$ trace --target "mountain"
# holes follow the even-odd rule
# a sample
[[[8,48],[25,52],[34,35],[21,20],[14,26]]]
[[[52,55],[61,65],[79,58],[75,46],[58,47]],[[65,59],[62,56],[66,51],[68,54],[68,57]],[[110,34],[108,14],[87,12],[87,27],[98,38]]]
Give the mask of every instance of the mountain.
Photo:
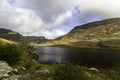
[[[8,29],[0,28],[0,38],[3,38],[9,40],[22,42],[23,44],[23,42],[32,43],[30,42],[35,43],[39,43],[47,41],[47,39],[41,36],[40,37],[34,36],[23,36],[17,32],[13,31]]]
[[[20,41],[23,37],[22,35],[17,32],[13,31],[8,29],[0,28],[0,38],[4,38],[10,40],[16,41]]]
[[[26,41],[36,43],[40,43],[48,41],[49,40],[44,37],[40,36],[41,37],[33,36],[24,36],[24,37]]]
[[[67,34],[63,36],[57,38],[48,42],[41,44],[39,45],[46,46],[67,46],[81,48],[120,48],[120,18],[111,18],[113,19],[108,19],[100,21],[98,21],[82,25],[76,27]]]

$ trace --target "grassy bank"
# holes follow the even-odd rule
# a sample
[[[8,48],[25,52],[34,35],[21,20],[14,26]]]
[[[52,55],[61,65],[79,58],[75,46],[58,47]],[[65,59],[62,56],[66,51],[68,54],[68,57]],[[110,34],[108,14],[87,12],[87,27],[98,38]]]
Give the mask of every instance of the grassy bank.
[[[19,75],[31,74],[31,80],[120,80],[120,66],[118,65],[114,65],[113,67],[109,68],[94,68],[94,66],[91,68],[87,66],[80,65],[64,64],[50,64],[52,65],[45,64],[41,64],[37,62],[34,58],[34,55],[31,54],[32,51],[34,51],[34,48],[24,43],[23,45],[22,43],[18,45],[8,45],[10,44],[4,45],[0,45],[0,56],[2,55],[5,57],[0,59],[3,60],[7,61],[10,65],[12,68],[19,70],[15,73]],[[10,59],[9,61],[9,57],[13,57]]]
[[[32,80],[48,80],[48,77],[51,80],[120,80],[120,69],[119,67],[107,68],[90,68],[86,66],[75,65],[71,65],[59,64],[51,65],[39,64],[39,66],[34,69],[32,73],[31,72],[32,76]],[[34,70],[49,70],[50,73],[45,73],[39,72],[41,73],[36,73]]]

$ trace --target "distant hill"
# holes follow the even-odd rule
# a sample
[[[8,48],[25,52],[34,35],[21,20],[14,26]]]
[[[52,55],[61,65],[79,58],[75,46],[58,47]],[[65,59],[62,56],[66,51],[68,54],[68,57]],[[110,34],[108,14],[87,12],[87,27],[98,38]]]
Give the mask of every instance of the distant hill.
[[[29,42],[38,43],[36,44],[48,41],[48,39],[45,39],[47,38],[40,36],[42,37],[32,36],[24,36],[25,40]]]
[[[30,42],[35,43],[39,43],[47,41],[47,39],[41,36],[40,37],[34,36],[23,36],[17,32],[13,31],[8,29],[0,28],[0,38],[3,38],[9,40],[22,42],[32,43]]]
[[[61,46],[79,47],[80,48],[102,48],[100,47],[105,48],[120,48],[120,18],[111,18],[113,19],[108,19],[100,21],[90,23],[82,25],[76,27],[67,34],[63,36],[59,37],[54,40],[50,41],[46,43],[40,45],[47,46],[52,46],[56,45]]]
[[[17,32],[13,31],[8,29],[0,28],[0,38],[4,38],[10,40],[16,41],[20,41],[23,37],[22,35]]]

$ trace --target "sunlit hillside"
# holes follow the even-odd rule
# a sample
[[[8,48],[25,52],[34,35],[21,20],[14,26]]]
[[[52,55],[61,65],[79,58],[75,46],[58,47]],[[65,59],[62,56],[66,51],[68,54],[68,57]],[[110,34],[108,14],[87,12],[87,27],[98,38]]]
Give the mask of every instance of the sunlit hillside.
[[[86,48],[92,48],[90,47],[95,48],[119,48],[120,46],[120,42],[119,44],[120,38],[120,18],[112,18],[114,19],[109,19],[95,22],[86,24],[84,25],[78,26],[76,27],[67,34],[63,36],[59,37],[56,39],[40,45],[45,46],[55,46],[53,45],[62,46],[66,46],[75,47],[84,48],[88,47]]]
[[[6,45],[7,44],[18,44],[16,42],[12,41],[6,39],[0,38],[0,44]]]

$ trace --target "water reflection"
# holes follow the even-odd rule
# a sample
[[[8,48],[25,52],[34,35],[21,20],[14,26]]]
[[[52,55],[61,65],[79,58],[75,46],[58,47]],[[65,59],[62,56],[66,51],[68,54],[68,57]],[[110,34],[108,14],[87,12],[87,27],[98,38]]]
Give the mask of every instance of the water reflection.
[[[39,61],[41,63],[51,63],[49,64],[53,63],[51,64],[56,63],[58,63],[67,62],[65,61],[70,62],[74,64],[83,64],[81,65],[85,64],[86,65],[97,66],[95,65],[100,66],[109,66],[114,64],[115,63],[120,63],[120,51],[116,50],[103,50],[95,49],[97,50],[93,49],[76,49],[70,48],[54,47],[36,47],[37,49],[34,53],[38,54],[39,56],[38,62]]]

